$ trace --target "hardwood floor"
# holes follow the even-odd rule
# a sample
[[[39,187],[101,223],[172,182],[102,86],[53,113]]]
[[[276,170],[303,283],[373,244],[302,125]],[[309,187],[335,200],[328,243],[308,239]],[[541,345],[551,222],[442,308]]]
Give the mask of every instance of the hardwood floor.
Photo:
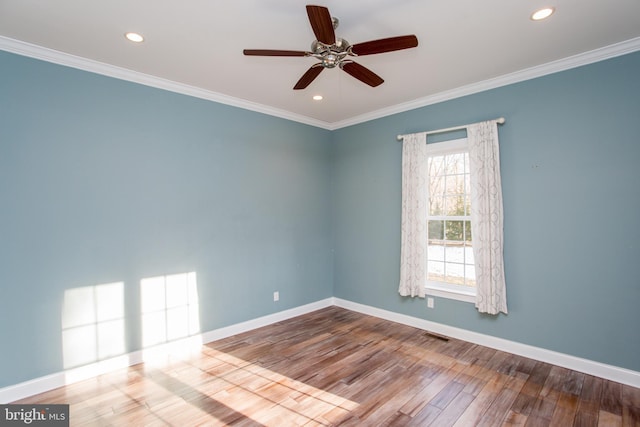
[[[15,403],[69,403],[71,425],[125,426],[193,426],[197,425],[276,426],[509,426],[640,426],[640,389],[627,386],[555,366],[453,339],[447,341],[417,329],[335,307],[331,307],[206,345],[199,354],[184,360],[175,360],[157,365],[145,363],[35,396]]]

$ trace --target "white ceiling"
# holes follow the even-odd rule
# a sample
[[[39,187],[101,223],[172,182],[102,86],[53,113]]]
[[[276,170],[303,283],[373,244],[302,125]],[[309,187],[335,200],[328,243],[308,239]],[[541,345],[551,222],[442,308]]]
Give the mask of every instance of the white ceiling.
[[[463,94],[512,82],[640,49],[640,0],[439,0],[325,0],[315,3],[327,7],[341,22],[336,34],[352,44],[399,35],[415,34],[420,42],[418,48],[362,57],[355,60],[386,79],[378,88],[371,88],[338,69],[325,70],[306,90],[294,91],[292,87],[300,77],[317,60],[303,57],[246,57],[242,53],[243,48],[264,49],[308,50],[314,38],[306,13],[305,2],[289,0],[108,0],[0,0],[0,48],[72,66],[243,107],[331,129]],[[529,17],[538,7],[556,6],[556,13],[546,21],[534,22]],[[129,30],[144,34],[146,41],[140,44],[129,43],[122,35]],[[325,96],[321,102],[311,100],[316,93]]]

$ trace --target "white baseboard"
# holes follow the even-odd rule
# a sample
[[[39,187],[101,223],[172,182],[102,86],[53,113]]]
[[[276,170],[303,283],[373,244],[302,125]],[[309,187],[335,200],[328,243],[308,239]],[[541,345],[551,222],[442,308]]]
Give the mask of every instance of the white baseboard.
[[[206,343],[242,333],[288,319],[305,314],[334,305],[334,298],[327,298],[327,299],[308,304],[269,315],[211,331],[202,334],[202,342]]]
[[[640,388],[640,372],[630,370],[537,347],[462,329],[369,306],[334,297],[334,305],[354,311],[418,328],[465,341],[522,356],[602,378],[634,387]]]
[[[181,356],[199,351],[202,344],[232,336],[334,305],[339,307],[437,333],[443,335],[560,366],[635,387],[640,388],[640,372],[630,370],[499,338],[449,326],[442,324],[337,298],[328,298],[323,300],[279,312],[233,325],[206,332],[186,339],[147,349],[132,352],[128,354],[93,364],[45,376],[0,389],[0,404],[5,404],[116,370],[144,362]]]

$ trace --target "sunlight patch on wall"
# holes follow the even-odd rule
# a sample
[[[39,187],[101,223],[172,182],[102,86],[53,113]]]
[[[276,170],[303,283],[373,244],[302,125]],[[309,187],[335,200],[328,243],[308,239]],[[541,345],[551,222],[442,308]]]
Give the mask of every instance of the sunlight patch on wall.
[[[195,335],[200,332],[198,292],[197,294],[196,272],[186,273],[148,278],[142,279],[140,284],[141,302],[142,344],[144,348],[173,341]]]
[[[124,354],[125,350],[124,293],[124,286],[123,282],[111,283],[65,290],[62,317],[63,364],[65,368],[76,367]]]

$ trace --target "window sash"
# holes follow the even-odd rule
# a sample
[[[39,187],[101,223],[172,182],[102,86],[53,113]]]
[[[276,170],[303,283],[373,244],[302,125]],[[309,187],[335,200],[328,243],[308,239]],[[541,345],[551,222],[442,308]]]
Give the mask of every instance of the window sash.
[[[425,285],[427,289],[427,294],[446,297],[470,302],[474,302],[476,291],[475,285],[459,284],[429,279],[429,264],[435,262],[442,262],[446,275],[446,264],[451,265],[455,264],[462,268],[463,273],[462,277],[465,283],[468,278],[466,268],[476,266],[472,263],[468,263],[464,249],[462,262],[447,262],[445,254],[443,261],[429,260],[428,252],[424,254],[427,259],[427,277]],[[427,225],[426,230],[428,242],[432,240],[443,240],[443,252],[446,251],[446,242],[459,242],[463,248],[472,247],[464,233],[461,240],[447,240],[445,233],[442,239],[433,239],[428,236],[429,221],[462,221],[471,223],[471,213],[466,211],[466,215],[430,215],[431,209],[431,197],[445,197],[446,191],[442,194],[439,193],[435,195],[429,194],[427,206]],[[438,156],[447,156],[462,153],[468,153],[468,145],[466,137],[461,139],[446,141],[437,143],[427,144],[427,153],[428,159]],[[438,175],[443,177],[464,176],[468,174],[468,162],[465,168],[466,173],[452,173],[448,174],[444,171]],[[470,199],[470,188],[465,185],[463,193],[454,196],[462,195],[464,201]]]

